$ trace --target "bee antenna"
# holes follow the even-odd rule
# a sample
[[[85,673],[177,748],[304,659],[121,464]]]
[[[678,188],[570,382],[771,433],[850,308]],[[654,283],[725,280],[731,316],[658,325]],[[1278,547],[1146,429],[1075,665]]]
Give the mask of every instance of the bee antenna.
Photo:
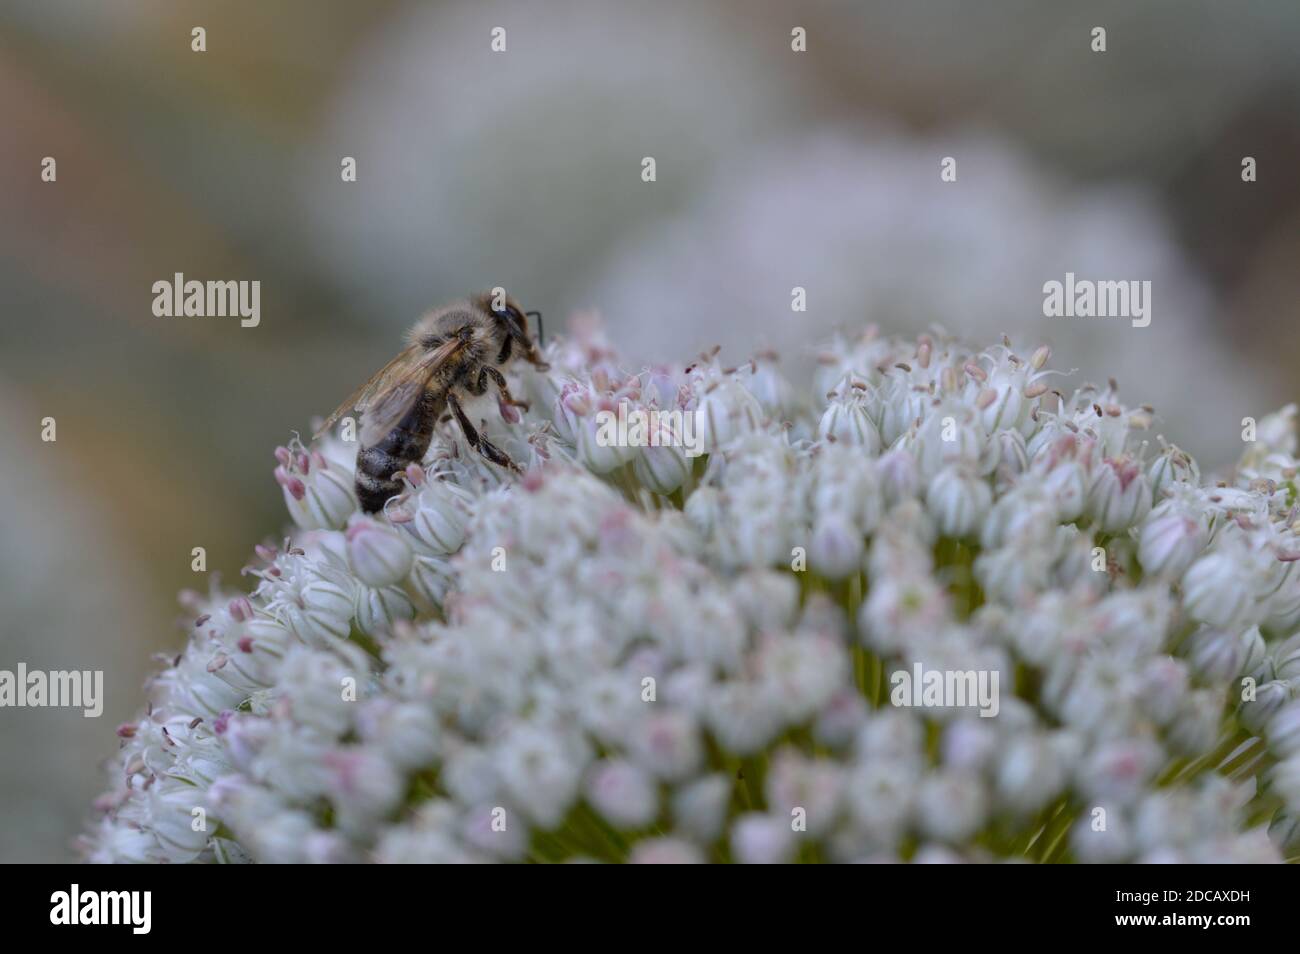
[[[535,317],[538,328],[538,343],[539,347],[544,346],[544,329],[542,321],[542,315],[540,311],[525,311],[525,317]]]

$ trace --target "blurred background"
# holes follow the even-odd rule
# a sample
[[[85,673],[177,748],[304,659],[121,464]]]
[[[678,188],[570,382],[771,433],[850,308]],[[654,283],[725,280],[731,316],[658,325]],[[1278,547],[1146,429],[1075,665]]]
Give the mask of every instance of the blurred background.
[[[545,314],[549,333],[578,311],[597,311],[630,362],[687,358],[715,343],[740,362],[758,347],[777,347],[794,376],[804,372],[818,338],[869,321],[908,335],[937,326],[978,339],[1051,344],[1075,383],[1115,376],[1128,402],[1155,404],[1163,431],[1214,470],[1240,451],[1240,419],[1300,397],[1293,369],[1300,356],[1300,10],[1295,0],[1096,2],[833,2],[829,0],[490,0],[431,2],[5,0],[0,6],[0,624],[0,669],[104,669],[108,700],[100,720],[67,710],[0,710],[0,860],[64,860],[100,782],[96,763],[114,749],[113,728],[137,709],[152,653],[181,646],[176,591],[208,584],[190,569],[191,547],[206,547],[209,568],[235,580],[256,541],[275,537],[285,518],[270,451],[330,408],[396,351],[402,332],[425,307],[499,284]],[[1152,280],[1152,324],[1043,318],[1042,284],[1069,271],[1082,278]],[[261,321],[154,318],[152,284],[178,271],[188,278],[261,281]],[[807,288],[808,312],[790,312],[793,286]],[[957,159],[957,182],[939,181],[942,157]],[[1241,182],[1242,157],[1258,160],[1258,182]],[[342,157],[356,157],[358,182],[341,182]],[[641,182],[641,157],[656,157],[657,182]],[[1107,52],[1090,50],[1092,27],[1107,28]],[[506,53],[490,52],[492,28],[506,28]],[[45,416],[57,418],[57,442],[40,441]],[[57,159],[57,181],[40,181],[43,157]],[[207,52],[191,51],[191,29],[205,27]],[[807,53],[791,51],[792,28],[806,29]]]

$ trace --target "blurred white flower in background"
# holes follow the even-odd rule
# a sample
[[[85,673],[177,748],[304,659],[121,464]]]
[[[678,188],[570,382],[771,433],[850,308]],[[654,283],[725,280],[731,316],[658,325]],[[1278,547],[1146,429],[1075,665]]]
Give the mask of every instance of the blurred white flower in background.
[[[608,316],[610,337],[632,361],[664,360],[720,343],[733,361],[763,346],[776,349],[801,394],[812,358],[807,343],[867,319],[892,332],[917,333],[940,321],[953,333],[990,340],[1003,333],[1051,342],[1068,350],[1086,380],[1116,376],[1128,401],[1160,406],[1166,427],[1213,466],[1236,458],[1241,417],[1261,415],[1275,389],[1240,356],[1204,283],[1187,264],[1150,192],[1136,185],[1071,186],[989,131],[957,129],[916,136],[884,123],[856,127],[817,118],[815,84],[792,66],[786,38],[738,44],[727,16],[685,6],[591,9],[584,3],[535,6],[503,2],[474,8],[406,9],[364,42],[307,152],[359,156],[360,180],[342,194],[328,179],[306,178],[299,196],[314,253],[364,312],[398,325],[438,296],[502,284],[556,319],[593,306]],[[1071,272],[1082,279],[1152,282],[1152,325],[1134,329],[1125,319],[1050,319],[1043,316],[1043,285]],[[495,15],[507,30],[508,53],[492,54],[483,25]],[[479,38],[429,56],[427,37],[458,36]],[[657,158],[657,182],[640,181],[642,156]],[[957,159],[957,182],[940,181],[940,159]],[[807,312],[790,310],[794,287],[807,289]],[[610,42],[633,33],[638,43]]]
[[[299,195],[304,217],[316,225],[304,233],[327,272],[355,294],[360,313],[388,312],[396,324],[440,294],[462,294],[466,288],[505,285],[541,305],[556,323],[579,304],[565,296],[573,280],[625,232],[688,204],[693,193],[723,168],[739,144],[759,138],[775,116],[794,115],[814,97],[798,74],[762,70],[778,60],[784,42],[763,59],[734,35],[736,24],[725,11],[694,4],[595,5],[575,0],[538,4],[494,1],[474,4],[406,7],[367,37],[344,72],[315,139],[303,146],[303,161],[314,166],[322,155],[356,156],[359,181],[342,194],[331,178],[306,177]],[[657,158],[659,180],[651,185],[640,181],[644,156]],[[506,53],[491,52],[489,26],[506,29]]]
[[[1129,402],[1154,404],[1162,415],[1157,427],[1178,434],[1186,447],[1218,464],[1239,455],[1241,417],[1262,415],[1264,384],[1215,328],[1211,296],[1180,254],[1159,212],[1140,189],[1075,187],[1056,180],[997,139],[979,134],[938,135],[922,141],[883,125],[856,137],[826,130],[797,144],[734,158],[731,171],[706,198],[620,248],[583,297],[608,313],[611,337],[631,355],[664,360],[672,348],[723,345],[723,354],[741,358],[756,347],[774,348],[797,379],[816,355],[810,345],[838,328],[869,320],[889,331],[915,334],[937,325],[962,336],[990,340],[1003,333],[1058,344],[1085,380],[1116,379]],[[1044,282],[1064,280],[1067,272],[1092,280],[1151,280],[1153,318],[1148,328],[1134,328],[1126,318],[1050,318],[1043,316]],[[940,182],[940,158],[957,157],[958,181]],[[807,290],[807,312],[792,311],[792,288]]]

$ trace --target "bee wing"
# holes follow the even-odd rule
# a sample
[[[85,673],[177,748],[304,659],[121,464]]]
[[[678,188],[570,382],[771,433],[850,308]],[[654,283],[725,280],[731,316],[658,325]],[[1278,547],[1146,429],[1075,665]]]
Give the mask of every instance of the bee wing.
[[[335,413],[322,429],[326,431],[341,411],[353,406],[361,410],[363,415],[360,441],[363,446],[370,446],[382,439],[395,427],[423,394],[433,374],[464,347],[463,342],[452,340],[431,351],[419,346],[408,347],[367,383]]]
[[[365,382],[355,389],[327,418],[314,434],[312,439],[317,439],[323,434],[329,431],[342,415],[354,409],[364,409],[377,392],[385,389],[387,383],[402,376],[403,368],[414,363],[419,358],[419,349],[408,346]]]
[[[363,413],[360,441],[361,447],[373,446],[391,432],[424,393],[428,380],[428,374],[414,378],[408,378],[397,382],[390,388],[377,396],[375,400]]]

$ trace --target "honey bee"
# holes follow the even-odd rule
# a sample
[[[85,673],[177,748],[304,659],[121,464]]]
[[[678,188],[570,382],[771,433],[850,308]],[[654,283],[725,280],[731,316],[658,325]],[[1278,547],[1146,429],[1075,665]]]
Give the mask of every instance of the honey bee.
[[[347,398],[328,418],[314,436],[325,434],[344,413],[356,409],[362,412],[355,485],[363,511],[374,514],[401,488],[400,475],[410,463],[420,463],[429,447],[434,427],[450,410],[471,447],[492,463],[518,473],[519,468],[507,454],[480,435],[461,406],[463,395],[481,395],[495,385],[502,407],[529,407],[511,395],[502,370],[514,357],[523,357],[541,370],[548,368],[528,332],[526,317],[536,316],[540,328],[540,312],[524,312],[514,298],[486,293],[440,307],[426,314],[408,331],[406,348]]]

